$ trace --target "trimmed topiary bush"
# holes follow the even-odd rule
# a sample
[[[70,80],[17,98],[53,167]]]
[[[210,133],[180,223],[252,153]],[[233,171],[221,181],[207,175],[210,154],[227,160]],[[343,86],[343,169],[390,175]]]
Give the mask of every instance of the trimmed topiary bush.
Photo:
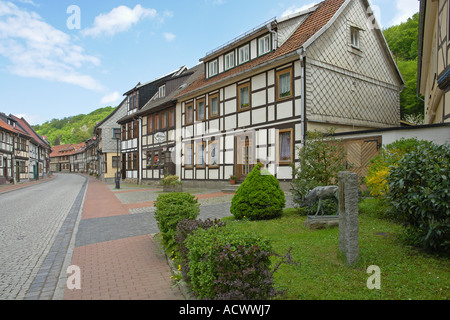
[[[247,218],[253,220],[271,219],[280,216],[286,203],[284,192],[280,189],[279,181],[265,169],[260,162],[249,174],[245,180],[240,186],[233,197],[230,210],[236,219],[240,219]]]
[[[198,200],[193,196],[188,193],[180,193],[174,192],[159,195],[155,204],[156,209],[155,216],[161,236],[163,245],[167,252],[173,251],[175,247],[175,236],[177,225],[182,219],[196,219],[200,211]]]

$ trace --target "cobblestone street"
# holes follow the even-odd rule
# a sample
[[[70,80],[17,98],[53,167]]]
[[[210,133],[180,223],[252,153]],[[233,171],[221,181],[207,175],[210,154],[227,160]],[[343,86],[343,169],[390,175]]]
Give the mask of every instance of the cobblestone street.
[[[36,293],[35,288],[44,289],[47,298],[51,299],[56,287],[67,248],[74,224],[74,220],[65,220],[69,218],[76,218],[78,214],[76,201],[86,179],[77,175],[57,176],[51,181],[6,193],[0,195],[0,300],[16,300],[25,299],[28,294]],[[72,209],[73,216],[68,216]]]

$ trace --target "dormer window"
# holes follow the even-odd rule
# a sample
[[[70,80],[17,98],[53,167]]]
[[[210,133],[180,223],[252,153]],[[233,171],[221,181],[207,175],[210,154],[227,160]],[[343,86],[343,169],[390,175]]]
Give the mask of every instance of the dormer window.
[[[208,63],[208,73],[209,77],[210,77],[214,76],[218,74],[218,62],[217,60],[213,60]]]
[[[165,97],[165,85],[163,85],[159,87],[159,98]]]
[[[249,44],[248,44],[244,46],[239,48],[238,53],[238,58],[239,64],[242,64],[248,61],[249,61],[250,57],[250,51]]]
[[[258,53],[259,55],[263,55],[267,53],[271,50],[270,41],[270,36],[268,33],[267,35],[260,38],[259,37],[258,44]]]
[[[133,110],[138,108],[138,97],[137,93],[134,93],[130,95],[128,99],[129,109],[129,111]]]
[[[225,70],[231,69],[231,68],[235,67],[235,52],[233,51],[225,55]]]

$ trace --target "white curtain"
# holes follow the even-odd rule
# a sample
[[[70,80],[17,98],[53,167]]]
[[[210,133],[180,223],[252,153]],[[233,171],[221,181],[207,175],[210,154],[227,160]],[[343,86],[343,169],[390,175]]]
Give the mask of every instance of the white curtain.
[[[280,134],[280,160],[282,161],[286,161],[291,160],[291,134],[290,132],[284,132]]]
[[[279,95],[282,96],[285,94],[290,93],[291,90],[290,73],[288,73],[280,75],[279,80]]]

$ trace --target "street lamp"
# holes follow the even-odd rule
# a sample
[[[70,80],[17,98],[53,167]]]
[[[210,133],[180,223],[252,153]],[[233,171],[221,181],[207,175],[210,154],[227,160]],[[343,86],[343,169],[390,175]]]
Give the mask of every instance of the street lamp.
[[[115,140],[116,138],[117,146],[117,153],[116,162],[117,170],[115,179],[116,189],[120,189],[120,177],[119,168],[120,164],[119,149],[119,142],[121,138],[121,129],[113,129],[113,135]]]

